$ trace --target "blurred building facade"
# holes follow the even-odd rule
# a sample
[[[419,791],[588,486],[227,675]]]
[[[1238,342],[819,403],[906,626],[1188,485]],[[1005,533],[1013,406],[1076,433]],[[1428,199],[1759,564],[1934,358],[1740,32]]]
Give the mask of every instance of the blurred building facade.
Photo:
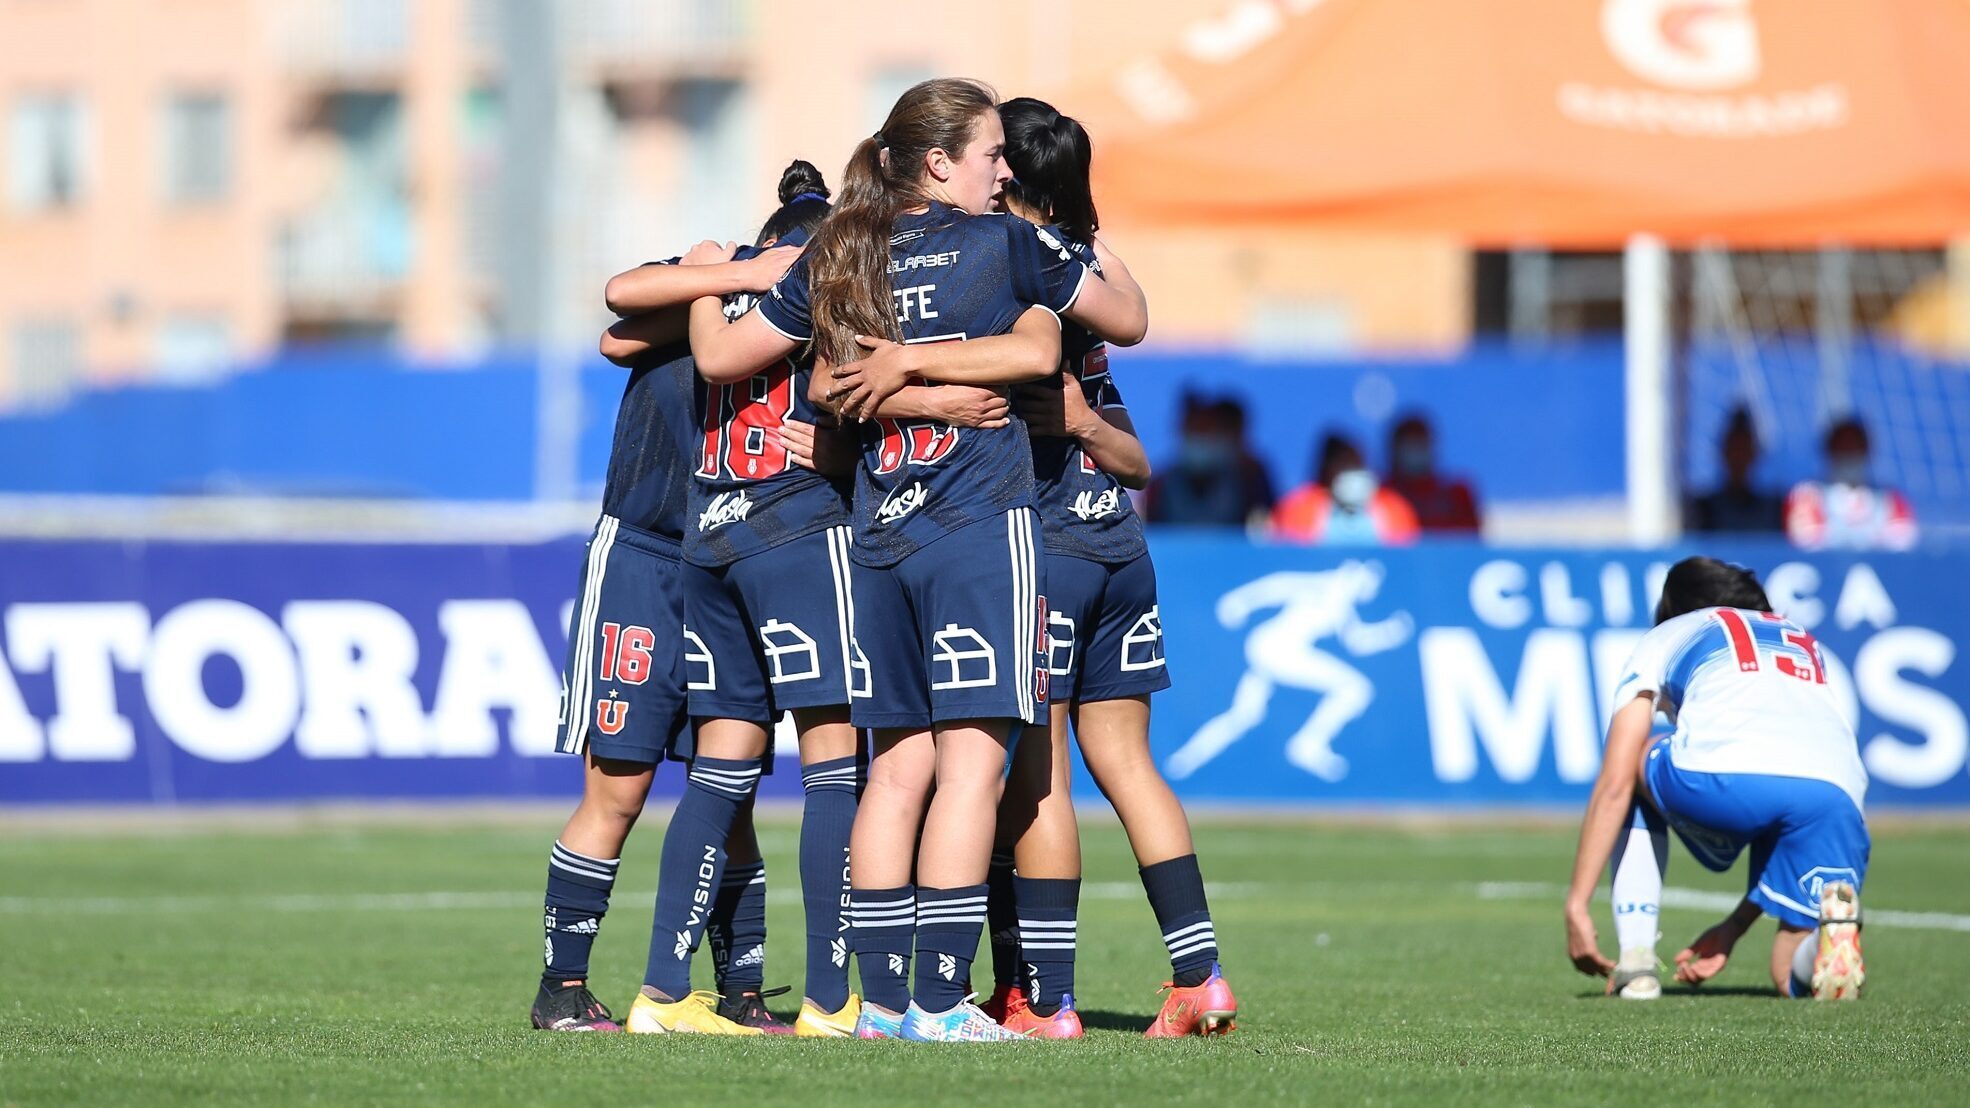
[[[912,6],[905,21],[887,6],[851,5],[827,10],[775,0],[0,0],[0,162],[7,167],[0,226],[0,409],[52,406],[80,387],[129,380],[205,382],[295,342],[377,340],[436,364],[466,359],[503,342],[546,336],[584,342],[602,320],[597,289],[609,273],[708,236],[746,238],[770,206],[777,172],[793,156],[811,159],[831,175],[904,87],[933,74],[968,74],[991,80],[1003,93],[1051,96],[1072,113],[1072,90],[1182,33],[1190,6],[1021,0],[986,11],[940,0]],[[1449,241],[1371,234],[1216,231],[1135,236],[1118,225],[1109,231],[1158,302],[1158,338],[1177,344],[1310,351],[1446,349],[1467,336],[1471,311],[1470,255]]]

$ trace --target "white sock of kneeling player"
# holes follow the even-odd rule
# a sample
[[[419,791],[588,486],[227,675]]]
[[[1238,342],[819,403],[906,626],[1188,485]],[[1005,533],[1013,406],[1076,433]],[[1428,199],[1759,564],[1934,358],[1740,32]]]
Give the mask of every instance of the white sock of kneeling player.
[[[1617,941],[1619,950],[1654,949],[1659,935],[1659,914],[1668,850],[1667,831],[1661,817],[1638,803],[1626,837],[1618,842],[1612,861],[1611,895]]]
[[[1819,947],[1819,932],[1817,928],[1807,933],[1793,955],[1791,972],[1790,995],[1796,998],[1810,998],[1813,993],[1813,979]]]

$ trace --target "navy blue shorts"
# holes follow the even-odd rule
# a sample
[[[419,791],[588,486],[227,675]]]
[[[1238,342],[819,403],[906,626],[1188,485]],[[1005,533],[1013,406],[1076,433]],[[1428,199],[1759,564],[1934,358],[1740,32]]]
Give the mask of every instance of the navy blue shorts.
[[[1746,896],[1768,914],[1791,926],[1810,929],[1818,924],[1820,891],[1827,881],[1846,881],[1859,890],[1866,875],[1871,843],[1863,815],[1844,789],[1823,780],[1755,774],[1710,773],[1680,769],[1670,760],[1668,743],[1658,742],[1648,751],[1644,771],[1649,792],[1657,807],[1699,863],[1716,872],[1727,871],[1747,845],[1751,851]]]
[[[688,738],[683,650],[678,632],[682,619],[677,543],[603,515],[591,537],[579,583],[562,681],[562,712],[555,746],[561,752],[656,765]]]
[[[838,526],[790,541],[715,569],[687,563],[681,568],[690,713],[695,717],[746,720],[770,726],[785,710],[850,704],[851,676],[866,689],[868,666],[852,667],[849,561],[850,528]]]
[[[1052,553],[1046,555],[1050,689],[1054,702],[1094,702],[1150,694],[1169,687],[1154,567],[1147,553],[1118,565]]]
[[[1037,517],[1030,509],[1022,508],[960,527],[885,569],[853,565],[854,640],[870,666],[868,696],[858,689],[851,703],[851,719],[858,727],[923,729],[937,722],[970,719],[1009,719],[1038,724],[1047,718],[1048,675],[1045,664],[1045,565],[1039,544]]]

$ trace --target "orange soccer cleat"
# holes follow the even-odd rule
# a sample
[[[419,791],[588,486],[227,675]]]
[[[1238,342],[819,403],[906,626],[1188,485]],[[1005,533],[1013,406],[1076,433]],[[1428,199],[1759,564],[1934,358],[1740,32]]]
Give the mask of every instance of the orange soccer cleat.
[[[1004,1024],[1019,1010],[1026,1006],[1026,999],[1022,988],[1017,985],[999,985],[988,1000],[980,1007],[986,1014],[999,1023]]]
[[[1218,965],[1213,963],[1210,975],[1202,984],[1190,987],[1164,986],[1169,993],[1158,1016],[1146,1031],[1146,1037],[1181,1037],[1194,1034],[1207,1036],[1227,1034],[1236,1028],[1237,1002]]]
[[[1010,1010],[1002,1023],[1008,1029],[1034,1039],[1079,1039],[1084,1037],[1084,1031],[1071,994],[1063,994],[1058,1010],[1052,1016],[1041,1016],[1023,1002],[1016,1008]]]

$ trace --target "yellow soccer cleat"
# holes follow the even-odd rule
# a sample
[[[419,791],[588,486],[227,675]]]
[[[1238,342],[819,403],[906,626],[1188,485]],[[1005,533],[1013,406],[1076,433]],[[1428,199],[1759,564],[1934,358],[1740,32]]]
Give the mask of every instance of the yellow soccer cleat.
[[[717,1011],[718,995],[710,990],[695,990],[680,1001],[665,1003],[644,994],[637,995],[623,1029],[634,1034],[694,1033],[725,1035],[761,1035],[763,1031],[736,1023],[719,1015]]]
[[[1852,884],[1845,882],[1829,882],[1823,887],[1818,934],[1818,945],[1812,977],[1812,994],[1815,1000],[1854,1000],[1860,997],[1866,977],[1860,944],[1861,914],[1857,891]]]
[[[858,995],[851,993],[839,1012],[829,1013],[821,1009],[811,999],[805,999],[794,1025],[795,1035],[803,1037],[853,1037],[862,1005]]]

